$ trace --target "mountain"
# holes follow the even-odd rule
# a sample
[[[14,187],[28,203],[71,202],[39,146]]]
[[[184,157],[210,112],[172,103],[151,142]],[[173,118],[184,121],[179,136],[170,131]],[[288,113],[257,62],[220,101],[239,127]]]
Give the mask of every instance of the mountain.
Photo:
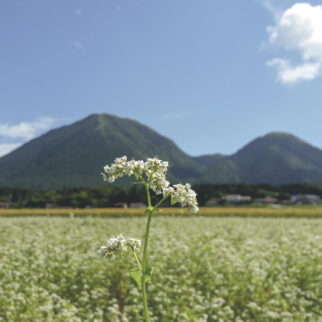
[[[281,184],[305,182],[312,182],[322,178],[322,150],[321,150],[290,134],[281,132],[273,132],[252,141],[234,154],[230,156],[220,156],[216,155],[210,156],[206,159],[199,159],[204,165],[208,165],[208,170],[207,177],[202,178],[205,182],[209,176],[213,181],[221,183],[246,183],[253,184],[260,183]]]
[[[217,154],[192,157],[180,150],[175,143],[146,126],[135,121],[106,114],[95,114],[73,124],[56,129],[30,141],[14,151],[0,158],[0,186],[10,186],[45,189],[56,188],[67,186],[96,186],[104,184],[100,174],[104,165],[109,164],[117,157],[125,155],[129,158],[142,159],[155,156],[170,162],[169,177],[171,182],[214,183],[266,183],[277,184],[322,181],[322,150],[317,148],[290,134],[276,132],[257,138],[232,155],[225,155]]]
[[[106,114],[95,114],[71,125],[55,129],[25,144],[11,153],[0,158],[0,186],[15,186],[46,189],[67,186],[96,186],[104,183],[100,174],[103,166],[110,163],[117,157],[125,155],[129,158],[142,159],[157,156],[163,160],[168,160],[172,166],[169,171],[169,177],[173,180],[177,181],[183,178],[193,179],[199,177],[205,168],[200,168],[199,164],[188,155],[182,151],[170,140],[160,135],[151,129],[135,121]]]

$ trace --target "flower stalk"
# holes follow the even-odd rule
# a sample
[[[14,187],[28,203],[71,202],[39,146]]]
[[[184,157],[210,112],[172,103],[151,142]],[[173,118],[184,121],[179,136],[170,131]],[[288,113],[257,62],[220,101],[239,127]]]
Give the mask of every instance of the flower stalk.
[[[144,246],[142,263],[143,277],[142,290],[143,300],[144,314],[146,322],[150,322],[150,318],[149,316],[147,299],[146,286],[146,281],[144,277],[147,271],[147,255],[148,245],[150,226],[153,212],[154,208],[151,207],[151,200],[150,195],[149,188],[146,189],[147,193],[147,198],[149,206],[148,207],[146,212],[148,213],[148,217],[147,221],[145,234],[144,241]]]
[[[125,175],[129,176],[134,175],[137,181],[135,183],[144,185],[146,190],[147,200],[148,205],[145,211],[147,218],[146,228],[144,238],[142,261],[139,260],[137,253],[141,245],[141,241],[133,238],[125,238],[121,235],[115,238],[111,238],[99,251],[100,255],[113,259],[129,253],[131,249],[134,256],[138,267],[130,270],[130,275],[135,282],[142,290],[142,296],[144,312],[144,317],[146,322],[150,322],[146,284],[152,279],[153,267],[148,266],[148,248],[150,228],[153,212],[158,209],[167,198],[171,198],[171,205],[178,203],[183,207],[188,207],[190,211],[195,213],[199,210],[195,192],[191,188],[189,184],[184,185],[178,184],[171,187],[165,176],[167,171],[168,163],[155,158],[148,158],[146,162],[132,160],[127,162],[127,156],[115,159],[114,163],[110,166],[106,165],[102,174],[104,180],[112,183],[118,178]],[[150,189],[158,195],[163,194],[162,198],[157,202],[155,206],[152,206],[151,201]]]

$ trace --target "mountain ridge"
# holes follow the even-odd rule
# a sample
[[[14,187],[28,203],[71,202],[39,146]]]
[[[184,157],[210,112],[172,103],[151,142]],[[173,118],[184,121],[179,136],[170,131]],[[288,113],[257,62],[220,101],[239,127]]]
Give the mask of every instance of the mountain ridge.
[[[173,182],[179,182],[188,181],[194,183],[268,183],[275,184],[309,182],[318,180],[322,180],[322,150],[289,133],[281,132],[272,132],[254,139],[231,155],[213,154],[193,157],[184,152],[171,140],[137,121],[108,114],[92,114],[86,118],[50,131],[30,141],[8,154],[0,158],[0,186],[12,186],[47,189],[68,186],[95,186],[103,184],[99,174],[103,166],[112,162],[117,157],[126,155],[130,158],[143,159],[156,156],[170,162],[169,179]]]
[[[72,124],[54,129],[28,142],[0,159],[0,185],[21,186],[29,188],[45,188],[67,186],[98,185],[102,184],[100,174],[102,167],[111,162],[117,157],[125,154],[130,158],[143,159],[150,156],[157,156],[174,164],[169,174],[172,179],[180,178],[184,174],[190,178],[201,174],[197,163],[189,156],[178,148],[175,143],[137,121],[106,114],[94,114]]]

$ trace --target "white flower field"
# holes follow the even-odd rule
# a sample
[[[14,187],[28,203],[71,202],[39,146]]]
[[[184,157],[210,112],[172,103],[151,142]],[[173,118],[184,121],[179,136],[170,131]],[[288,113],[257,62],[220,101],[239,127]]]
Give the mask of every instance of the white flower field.
[[[180,217],[156,217],[152,221],[149,259],[155,266],[152,282],[148,284],[150,317],[154,321],[322,321],[322,219],[288,218],[210,218],[194,216]],[[23,218],[0,218],[0,321],[141,321],[143,308],[140,291],[129,277],[127,269],[135,265],[133,257],[113,261],[98,256],[98,250],[110,237],[123,233],[128,236],[141,239],[144,232],[145,218],[62,218],[29,217]]]

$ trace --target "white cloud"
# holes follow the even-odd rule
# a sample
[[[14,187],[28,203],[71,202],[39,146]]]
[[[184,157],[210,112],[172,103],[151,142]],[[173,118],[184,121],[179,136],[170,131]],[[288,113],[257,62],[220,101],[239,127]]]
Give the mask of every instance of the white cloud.
[[[266,63],[270,66],[277,66],[279,78],[283,83],[294,83],[303,80],[312,80],[321,75],[322,69],[322,5],[313,6],[308,3],[297,3],[283,12],[276,21],[275,26],[270,26],[266,29],[269,35],[269,40],[268,44],[284,50],[287,52],[294,52],[299,54],[301,62],[297,64],[290,62],[289,59],[281,58],[276,58]]]
[[[315,78],[319,75],[321,64],[319,63],[305,63],[296,66],[292,66],[289,61],[280,58],[276,58],[267,62],[267,66],[278,66],[278,76],[281,81],[286,84],[289,83],[293,83],[302,80],[311,80]]]
[[[22,144],[20,143],[7,143],[3,144],[0,144],[0,157],[1,157],[7,154],[17,148]]]
[[[40,118],[34,122],[23,122],[16,124],[8,124],[0,123],[0,136],[12,139],[17,139],[17,138],[25,140],[29,140],[33,138],[42,131],[49,129],[54,123],[54,119],[48,117]]]

